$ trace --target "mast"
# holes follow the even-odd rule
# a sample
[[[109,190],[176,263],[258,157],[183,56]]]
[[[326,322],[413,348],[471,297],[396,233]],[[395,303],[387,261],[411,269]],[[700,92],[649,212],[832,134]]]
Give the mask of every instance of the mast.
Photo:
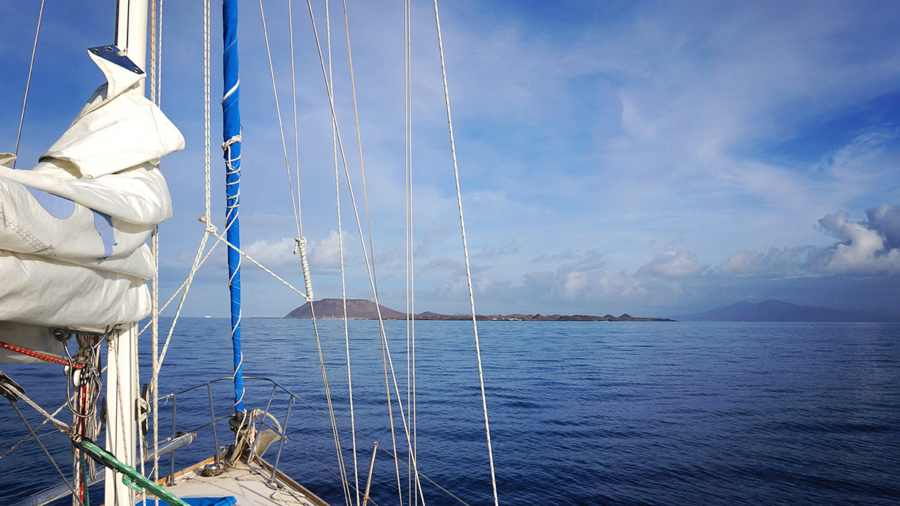
[[[236,416],[245,412],[243,401],[244,390],[242,377],[241,326],[241,287],[240,272],[241,258],[236,248],[240,248],[239,217],[238,213],[240,200],[239,193],[241,156],[241,123],[239,103],[240,89],[237,27],[238,23],[237,0],[223,0],[224,55],[224,96],[222,102],[224,127],[223,132],[223,145],[226,169],[226,238],[229,244],[228,254],[229,285],[231,301],[231,313],[234,373],[233,377],[235,393],[234,407]]]
[[[127,323],[108,344],[106,446],[121,462],[129,466],[135,466],[136,429],[134,408],[136,384],[138,376],[135,357],[137,336],[135,323]],[[118,0],[115,45],[127,53],[129,59],[142,69],[146,68],[147,25],[149,8],[148,0]],[[122,474],[107,470],[114,478],[105,480],[105,504],[111,506],[131,505],[132,491],[122,481]],[[145,86],[142,80],[139,85],[142,92]]]

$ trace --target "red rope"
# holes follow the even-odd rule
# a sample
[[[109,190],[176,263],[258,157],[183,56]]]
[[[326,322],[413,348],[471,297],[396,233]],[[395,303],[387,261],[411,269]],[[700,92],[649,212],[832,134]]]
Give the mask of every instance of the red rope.
[[[66,366],[72,365],[75,369],[80,369],[84,367],[80,364],[71,364],[60,357],[50,354],[34,351],[0,341],[0,348],[3,348],[32,357]]]

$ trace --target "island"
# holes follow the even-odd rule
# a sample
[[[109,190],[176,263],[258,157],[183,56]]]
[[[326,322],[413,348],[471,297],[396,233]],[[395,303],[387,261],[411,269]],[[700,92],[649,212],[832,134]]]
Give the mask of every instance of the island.
[[[619,316],[608,314],[604,316],[580,315],[554,315],[528,314],[493,315],[476,315],[476,319],[480,321],[601,321],[620,322],[624,321],[639,322],[651,322],[676,321],[665,318],[633,317],[626,313]],[[342,299],[322,299],[311,303],[307,303],[295,309],[282,318],[289,319],[311,319],[314,311],[316,319],[344,319],[344,305]],[[406,313],[394,310],[382,305],[376,306],[375,302],[365,299],[347,299],[347,319],[378,319],[379,307],[382,320],[403,320],[408,318]],[[471,320],[471,315],[446,315],[427,311],[413,315],[415,320],[431,320],[452,321]]]

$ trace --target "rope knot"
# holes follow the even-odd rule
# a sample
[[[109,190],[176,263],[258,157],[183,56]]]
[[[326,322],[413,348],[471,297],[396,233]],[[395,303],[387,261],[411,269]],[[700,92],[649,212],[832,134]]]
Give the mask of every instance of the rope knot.
[[[305,238],[303,237],[299,237],[301,238],[295,238],[295,245],[293,253],[295,255],[302,250],[305,250],[305,246],[307,242]]]
[[[230,138],[222,144],[222,149],[227,151],[229,147],[233,144],[237,143],[242,142],[242,132],[241,132],[236,135]]]

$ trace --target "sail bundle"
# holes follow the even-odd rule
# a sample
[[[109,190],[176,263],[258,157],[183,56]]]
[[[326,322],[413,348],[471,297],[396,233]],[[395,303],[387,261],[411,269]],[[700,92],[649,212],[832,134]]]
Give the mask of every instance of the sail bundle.
[[[96,90],[69,127],[31,170],[16,170],[8,167],[13,157],[0,155],[0,336],[0,341],[36,350],[58,353],[63,345],[52,337],[52,329],[59,327],[98,332],[107,326],[138,321],[151,313],[151,302],[146,280],[151,279],[156,266],[146,242],[156,225],[172,217],[172,205],[166,182],[157,165],[164,155],[184,148],[184,139],[179,131],[154,103],[144,97],[139,84],[146,75],[112,46],[90,49],[89,54],[108,80]],[[36,360],[0,349],[0,362]]]

